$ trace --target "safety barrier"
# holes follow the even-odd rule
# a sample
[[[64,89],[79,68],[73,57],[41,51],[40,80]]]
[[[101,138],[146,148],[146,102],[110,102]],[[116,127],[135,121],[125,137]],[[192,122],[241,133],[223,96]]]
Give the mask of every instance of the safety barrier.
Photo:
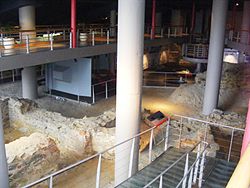
[[[177,187],[188,184],[188,188],[198,180],[198,186],[201,187],[203,179],[203,173],[206,151],[209,146],[206,134],[207,135],[210,127],[223,129],[225,131],[231,132],[231,136],[228,143],[227,152],[225,156],[228,161],[234,160],[233,149],[234,144],[239,144],[235,138],[239,136],[244,133],[243,129],[228,126],[202,120],[185,116],[177,115],[172,115],[172,119],[167,121],[167,124],[160,125],[159,127],[155,126],[148,129],[123,142],[109,148],[104,151],[87,158],[69,166],[49,175],[42,178],[28,185],[24,186],[24,188],[32,187],[41,183],[47,182],[48,187],[52,188],[53,186],[57,184],[56,177],[83,164],[86,164],[91,161],[96,160],[98,161],[96,168],[95,179],[91,185],[97,187],[104,186],[104,184],[101,182],[113,175],[109,173],[104,176],[105,170],[101,170],[104,159],[106,153],[113,152],[115,148],[120,146],[124,144],[128,144],[130,149],[130,153],[127,157],[130,159],[128,171],[128,179],[132,174],[133,158],[135,146],[139,139],[146,135],[148,142],[148,150],[144,151],[149,153],[147,153],[147,164],[149,164],[153,161],[170,147],[175,146],[182,147],[181,141],[183,137],[182,132],[186,122],[194,122],[199,123],[204,128],[203,130],[205,135],[204,138],[194,145],[194,147],[183,155],[160,174],[156,176],[154,180],[144,187],[150,186],[154,181],[160,180],[160,188],[163,183],[163,175],[179,162],[179,161],[186,158],[186,161],[182,180],[179,183]],[[195,150],[197,151],[196,159],[190,166],[189,159],[190,152],[191,152]],[[171,125],[172,120],[178,120],[180,126],[175,127]],[[225,139],[220,137],[221,140],[228,141]],[[146,167],[142,165],[139,169]],[[160,148],[162,152],[157,152]],[[160,139],[157,137],[160,136]],[[216,142],[216,136],[215,139]]]
[[[230,30],[228,31],[227,32],[227,36],[229,41],[231,41],[244,44],[249,45],[250,45],[250,30]]]
[[[207,44],[185,44],[184,47],[184,53],[183,55],[187,57],[199,59],[208,59],[208,51],[209,45]]]

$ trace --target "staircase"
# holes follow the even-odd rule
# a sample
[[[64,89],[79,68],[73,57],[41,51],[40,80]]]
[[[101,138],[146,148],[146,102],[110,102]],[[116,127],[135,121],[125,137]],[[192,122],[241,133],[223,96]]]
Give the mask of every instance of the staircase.
[[[143,169],[139,171],[133,176],[119,185],[118,188],[141,188],[148,184],[152,180],[171,165],[179,159],[182,155],[186,153],[186,150],[173,148],[170,148],[164,153],[149,165]],[[229,162],[219,159],[208,157],[206,159],[203,180],[204,178],[203,187],[208,188],[224,188],[226,185],[236,165],[235,163]],[[168,171],[166,173],[163,177],[163,186],[161,187],[168,188],[175,188],[182,179],[184,174],[185,162],[186,158],[185,157],[181,160]],[[196,153],[190,153],[189,158],[189,168],[196,159]],[[153,184],[148,187],[154,187],[159,188],[159,180]]]
[[[211,169],[209,174],[204,178],[205,180],[204,184],[203,185],[204,188],[225,188],[237,164],[233,162],[228,162],[225,160],[210,158],[210,160],[213,160],[214,164],[210,167]],[[207,164],[207,169],[209,168]]]

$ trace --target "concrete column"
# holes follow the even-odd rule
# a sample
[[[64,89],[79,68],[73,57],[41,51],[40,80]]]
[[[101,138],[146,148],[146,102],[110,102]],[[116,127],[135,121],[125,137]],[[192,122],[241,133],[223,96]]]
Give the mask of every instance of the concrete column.
[[[33,99],[37,98],[37,87],[36,68],[34,67],[23,68],[21,75],[22,73],[22,86],[23,98]],[[36,23],[35,20],[35,6],[25,6],[20,8],[19,9],[19,24],[21,28],[21,30],[35,30]],[[33,32],[23,32],[22,35],[22,39],[24,40],[27,34],[28,36],[29,34],[30,40],[31,42],[35,40],[34,38],[36,37],[36,33],[35,31]]]
[[[135,135],[140,132],[141,110],[142,75],[144,43],[144,28],[145,6],[145,0],[118,0],[118,46],[117,53],[118,51],[117,60],[117,84],[116,107],[116,142],[117,144]],[[128,176],[130,153],[132,141],[116,148],[115,155],[115,185],[117,185],[126,179]],[[137,141],[134,151],[133,170],[132,174],[136,172],[138,168],[139,141]]]
[[[210,41],[209,48],[208,65],[206,79],[206,84],[204,98],[203,110],[203,114],[208,115],[217,107],[219,95],[220,84],[221,78],[221,74],[223,58],[224,44],[224,40],[226,21],[227,10],[228,4],[228,0],[213,0],[212,12],[211,25]]]
[[[8,169],[7,161],[6,157],[5,146],[4,137],[3,122],[1,110],[0,111],[0,187],[3,188],[8,188],[9,186]]]
[[[20,29],[21,31],[26,30],[34,30],[36,29],[35,10],[35,6],[31,5],[27,6],[21,7],[19,9],[19,23]],[[34,31],[31,31],[27,32],[21,32],[20,34],[20,38],[24,41],[26,36],[29,35],[30,41],[33,41],[36,36],[36,32]]]
[[[110,31],[110,36],[114,37],[115,35],[116,37],[116,21],[117,23],[116,16],[116,10],[111,10],[110,15],[110,28],[111,26]]]
[[[162,13],[161,12],[157,12],[156,15],[156,23],[155,21],[156,29],[156,34],[160,34],[161,33],[162,23]]]
[[[244,1],[243,15],[241,28],[242,32],[241,30],[241,35],[240,42],[242,43],[246,43],[250,42],[250,1]]]
[[[24,67],[21,73],[22,75],[22,90],[23,98],[31,99],[32,100],[37,98],[38,97],[37,86],[36,68],[36,67],[26,67],[25,69]]]

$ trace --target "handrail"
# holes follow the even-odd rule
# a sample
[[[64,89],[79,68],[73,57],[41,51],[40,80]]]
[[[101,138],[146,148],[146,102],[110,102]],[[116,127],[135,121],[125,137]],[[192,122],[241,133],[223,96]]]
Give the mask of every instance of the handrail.
[[[176,114],[172,116],[174,117],[185,118],[185,119],[197,121],[202,123],[206,123],[219,127],[227,128],[228,129],[232,129],[237,131],[241,131],[244,132],[245,130],[241,128],[226,126],[228,125],[223,125],[221,124],[208,121],[202,120],[199,119],[186,116]]]
[[[107,152],[108,151],[113,149],[129,141],[133,140],[133,139],[142,135],[158,127],[159,126],[154,126],[142,132],[137,134],[131,138],[128,139],[105,150],[87,158],[77,162],[73,164],[58,171],[44,177],[38,180],[23,187],[24,188],[28,188],[43,182],[52,178],[60,174],[78,166],[90,160]]]
[[[117,80],[115,79],[111,79],[109,80],[108,80],[91,85],[94,86],[101,85],[108,82],[109,82]]]
[[[196,73],[187,72],[189,73],[183,72],[168,72],[154,71],[146,71],[143,73],[156,74],[169,74],[176,75],[176,74],[180,75],[184,74],[182,75],[188,75],[186,74],[191,75],[196,75]]]
[[[156,177],[152,180],[146,185],[142,188],[145,188],[151,185],[156,181],[174,166],[184,158],[187,154],[192,152],[202,141],[199,142],[192,148],[184,154],[177,160],[166,169],[162,172]]]
[[[191,171],[192,169],[193,171],[193,169],[197,163],[202,157],[200,156],[204,154],[209,145],[208,143],[205,143],[205,145],[203,149],[203,150],[198,158],[196,158],[196,159],[193,163],[188,170],[179,183],[176,187],[177,188],[180,186]]]
[[[94,155],[82,160],[75,163],[58,171],[44,177],[38,180],[23,187],[23,188],[27,188],[38,184],[43,182],[47,180],[50,180],[50,184],[52,188],[53,178],[53,177],[57,176],[64,172],[76,167],[86,162],[99,156],[98,169],[100,169],[99,162],[100,164],[101,157],[103,154],[127,142],[132,141],[132,145],[136,144],[135,143],[135,139],[146,133],[151,132],[150,140],[149,145],[149,162],[153,161],[152,160],[152,141],[153,139],[152,134],[155,128],[159,127],[158,126],[154,126],[142,132],[137,134],[131,138],[127,139],[126,140],[107,149],[101,152],[99,152]],[[206,145],[205,149],[209,146],[205,139],[204,141],[200,141],[191,149],[167,169],[154,179],[155,180],[160,178],[160,181],[163,181],[162,175],[171,168],[178,162],[182,159],[183,159],[185,155],[187,156],[186,161],[186,163],[184,173],[183,182],[186,183],[185,177],[186,178],[188,177],[184,176],[189,173],[190,169],[188,171],[188,158],[187,154],[189,151],[189,153],[193,151],[197,146],[199,146],[197,152],[197,158],[195,159],[200,159],[201,153],[200,154],[200,149],[201,143],[207,144]],[[231,139],[233,136],[234,130],[245,131],[242,129],[238,128],[234,128],[227,126],[215,123],[202,120],[185,116],[177,115],[173,115],[170,117],[174,117],[185,118],[191,120],[197,121],[202,123],[211,124],[216,126],[220,126],[226,128],[231,128],[233,131],[232,130],[232,135]],[[166,126],[166,135],[164,136],[165,142],[164,152],[165,151],[166,151],[168,147],[168,134],[169,132],[170,118]],[[194,171],[194,175],[193,182],[195,181],[196,183],[196,178],[198,171],[199,160],[195,160],[196,165]],[[204,151],[203,152],[201,163],[201,167],[203,170],[204,164],[204,156],[205,158]],[[203,184],[202,183],[202,175],[203,175],[200,171],[199,178],[199,185]],[[97,177],[96,181],[100,180],[100,171],[97,170]],[[229,156],[230,156],[230,152],[232,143],[231,143],[230,144]],[[130,166],[129,173],[130,175],[131,165],[130,163],[129,168]],[[195,166],[193,165],[190,167],[192,168]],[[132,150],[131,148],[131,153],[133,153]],[[178,138],[181,139],[181,136]],[[181,121],[182,123],[182,118]],[[134,157],[130,158],[131,159]]]

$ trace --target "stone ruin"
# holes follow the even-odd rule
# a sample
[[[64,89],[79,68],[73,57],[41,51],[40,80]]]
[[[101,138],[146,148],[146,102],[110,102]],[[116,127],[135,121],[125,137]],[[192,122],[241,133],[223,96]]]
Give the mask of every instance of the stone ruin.
[[[42,177],[43,175],[48,174],[70,164],[64,160],[67,158],[74,158],[72,154],[76,155],[77,160],[84,158],[93,154],[96,152],[100,152],[115,144],[115,130],[114,126],[115,117],[115,113],[113,109],[102,114],[96,117],[85,117],[81,119],[67,118],[58,113],[52,112],[39,108],[35,102],[26,99],[10,98],[6,98],[1,101],[3,113],[7,116],[4,119],[4,126],[10,126],[24,132],[31,132],[31,134],[27,135],[5,145],[10,177],[10,185],[13,187],[25,185]],[[114,151],[111,151],[104,154],[103,158],[112,159],[114,155]],[[70,163],[75,162],[71,160]]]
[[[240,90],[244,87],[243,78],[243,69],[242,65],[238,65],[226,63],[223,64],[222,75],[221,79],[222,78],[220,86],[219,103],[219,107],[228,103],[238,95],[239,91]],[[175,103],[182,104],[191,105],[197,109],[201,109],[203,102],[203,98],[205,89],[206,77],[206,72],[202,73],[200,73],[196,75],[194,84],[183,84],[175,90],[169,98],[169,100]]]
[[[21,131],[29,130],[32,134],[20,138],[6,145],[7,156],[10,174],[11,186],[24,185],[38,179],[44,174],[48,174],[61,168],[69,164],[64,162],[64,158],[67,154],[71,157],[72,152],[82,159],[95,153],[107,149],[115,144],[115,110],[111,109],[96,117],[84,117],[80,119],[65,117],[58,113],[48,111],[39,107],[35,102],[25,99],[12,98],[4,99],[6,108],[2,108],[8,111],[7,125],[20,128],[18,125],[22,125]],[[181,147],[191,147],[204,138],[204,131],[197,125],[192,123],[185,126],[182,132]],[[207,136],[210,146],[208,156],[214,156],[218,146],[214,141],[213,136],[208,128]],[[141,152],[148,147],[150,134],[141,137],[140,148]],[[102,155],[104,158],[114,160],[114,149]],[[176,138],[170,136],[170,145],[178,148],[178,143]],[[171,123],[171,127],[178,129],[180,122],[174,119]],[[144,121],[142,127],[142,131],[150,128]],[[142,117],[145,118],[150,112],[143,113]],[[141,156],[147,161],[147,154]],[[155,136],[157,137],[159,132],[155,131]],[[156,155],[157,151],[152,155]]]

